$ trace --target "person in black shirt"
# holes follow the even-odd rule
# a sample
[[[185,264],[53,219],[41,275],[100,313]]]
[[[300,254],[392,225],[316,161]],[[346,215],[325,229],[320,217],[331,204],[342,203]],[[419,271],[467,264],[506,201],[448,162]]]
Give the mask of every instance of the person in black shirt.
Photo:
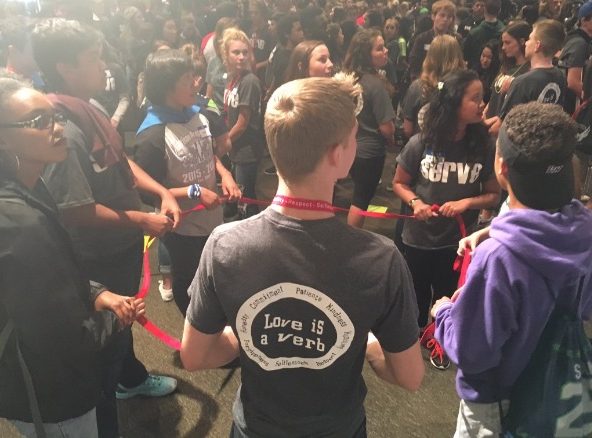
[[[560,50],[565,37],[565,33],[561,24],[554,20],[542,20],[535,25],[526,44],[525,55],[531,64],[531,71],[515,79],[512,83],[500,112],[500,120],[504,118],[513,107],[519,104],[534,101],[564,105],[566,82],[563,72],[552,64],[552,60],[555,53]]]
[[[578,12],[578,27],[567,35],[567,40],[560,55],[558,66],[566,71],[567,85],[566,101],[565,106],[567,112],[571,114],[575,109],[577,104],[583,93],[583,85],[584,67],[590,56],[591,49],[590,44],[592,40],[592,1],[589,1],[581,6]]]
[[[464,43],[463,48],[464,57],[469,68],[475,69],[479,63],[480,54],[483,47],[489,40],[497,40],[500,38],[504,25],[497,17],[499,13],[501,5],[500,0],[486,0],[485,7],[485,18],[481,23],[470,31]]]
[[[471,9],[471,13],[469,17],[462,21],[458,27],[458,32],[463,38],[466,38],[470,31],[476,26],[483,20],[484,16],[485,0],[475,0],[472,5]]]
[[[411,79],[415,79],[419,76],[426,53],[431,43],[435,36],[450,33],[454,33],[454,25],[456,10],[455,4],[448,0],[437,0],[432,7],[432,12],[433,28],[418,35],[415,40],[410,51],[409,60]]]

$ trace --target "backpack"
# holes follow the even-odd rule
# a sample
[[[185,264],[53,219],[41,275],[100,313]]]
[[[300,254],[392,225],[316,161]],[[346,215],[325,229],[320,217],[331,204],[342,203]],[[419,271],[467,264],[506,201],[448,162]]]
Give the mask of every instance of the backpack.
[[[556,296],[556,305],[544,329],[530,360],[511,390],[509,410],[505,416],[502,415],[503,438],[587,437],[592,436],[592,347],[585,333],[582,320],[578,313],[585,281],[583,276],[579,282],[575,309],[568,309],[558,304]]]

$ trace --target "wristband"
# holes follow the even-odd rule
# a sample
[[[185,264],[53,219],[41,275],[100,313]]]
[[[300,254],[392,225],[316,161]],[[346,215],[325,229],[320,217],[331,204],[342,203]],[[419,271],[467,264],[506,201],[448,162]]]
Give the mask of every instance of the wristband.
[[[418,197],[416,197],[412,199],[408,202],[408,204],[413,210],[413,206],[416,200],[417,201],[421,199]]]
[[[201,188],[199,184],[190,184],[192,185],[188,186],[187,193],[188,198],[194,200],[199,199],[201,196]]]

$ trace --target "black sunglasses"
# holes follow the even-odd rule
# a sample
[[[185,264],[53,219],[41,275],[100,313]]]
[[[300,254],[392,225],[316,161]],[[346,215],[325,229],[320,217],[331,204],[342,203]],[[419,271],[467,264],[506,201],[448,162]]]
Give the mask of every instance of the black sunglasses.
[[[4,124],[0,124],[0,127],[5,128],[25,128],[41,130],[51,129],[53,131],[55,123],[63,125],[68,121],[64,114],[60,113],[50,113],[52,114],[44,113],[46,114],[41,114],[34,118],[29,120],[18,122]]]

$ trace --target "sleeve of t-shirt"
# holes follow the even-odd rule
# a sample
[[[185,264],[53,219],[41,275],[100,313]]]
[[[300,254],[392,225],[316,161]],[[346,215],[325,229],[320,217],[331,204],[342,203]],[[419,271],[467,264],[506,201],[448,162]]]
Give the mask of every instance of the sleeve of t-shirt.
[[[225,134],[228,133],[228,128],[224,119],[221,115],[214,112],[213,110],[206,109],[201,111],[201,114],[205,116],[209,124],[209,128],[213,138],[216,138]]]
[[[238,100],[239,98],[238,107],[247,106],[251,108],[254,112],[259,108],[261,99],[261,90],[258,78],[253,74],[249,74],[243,78],[239,86],[238,93]]]
[[[423,157],[424,148],[420,139],[420,135],[418,133],[410,139],[397,158],[397,162],[412,178],[412,180],[415,180],[420,170],[421,161]]]
[[[411,274],[401,254],[394,248],[387,286],[385,308],[385,312],[372,328],[373,333],[379,341],[383,350],[393,353],[401,352],[409,348],[417,342],[419,331],[417,320],[418,316],[418,309]]]
[[[584,67],[587,60],[587,49],[585,41],[581,39],[581,43],[575,42],[566,46],[563,52],[560,57],[564,68],[571,68]]]
[[[499,117],[503,120],[513,107],[522,103],[527,103],[528,101],[527,97],[524,92],[524,85],[521,77],[520,77],[513,80],[507,93],[501,108]]]
[[[137,137],[134,146],[134,159],[136,163],[154,179],[160,183],[166,178],[167,172],[167,167],[165,153],[165,125],[158,125],[149,128],[140,133]]]
[[[372,111],[376,121],[379,125],[394,119],[396,115],[394,111],[390,97],[385,87],[380,80],[371,84],[371,90],[368,91],[371,96]]]
[[[85,159],[84,154],[89,155],[86,151],[85,140],[84,134],[73,124],[70,121],[66,126],[64,133],[67,143],[68,149],[67,158],[61,162],[47,166],[44,172],[43,178],[49,192],[59,208],[64,209],[78,207],[95,203],[95,201],[92,190],[81,161]],[[85,161],[89,161],[88,157]]]
[[[419,111],[420,106],[421,94],[421,87],[419,81],[414,81],[410,86],[405,97],[403,104],[403,118],[409,120],[415,123],[417,119],[417,115]]]
[[[197,330],[206,334],[215,334],[223,330],[227,323],[227,319],[217,295],[213,278],[214,255],[216,243],[216,235],[212,234],[206,243],[202,254],[197,272],[188,290],[188,294],[190,298],[190,303],[187,311],[186,320]]]

